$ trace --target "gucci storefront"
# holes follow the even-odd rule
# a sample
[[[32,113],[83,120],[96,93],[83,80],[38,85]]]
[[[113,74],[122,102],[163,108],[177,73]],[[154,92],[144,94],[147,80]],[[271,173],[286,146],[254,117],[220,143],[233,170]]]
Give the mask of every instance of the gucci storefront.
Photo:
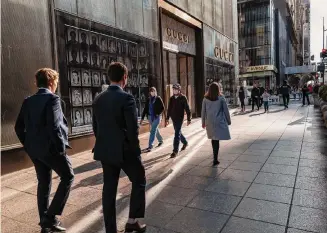
[[[217,82],[221,84],[223,88],[223,93],[227,101],[228,105],[232,105],[236,104],[236,92],[237,88],[236,83],[235,63],[236,57],[236,42],[221,34],[208,26],[204,26],[203,31],[204,45],[205,67],[205,79],[206,89],[213,82]]]
[[[37,91],[33,79],[35,71],[41,67],[48,67],[58,70],[60,74],[60,83],[57,94],[64,100],[62,107],[69,124],[69,137],[72,148],[70,155],[91,149],[94,144],[94,136],[92,130],[92,103],[95,97],[110,84],[106,71],[110,62],[121,61],[128,67],[129,79],[125,90],[133,95],[137,103],[138,116],[140,117],[148,97],[149,87],[154,86],[163,98],[166,106],[172,93],[172,85],[180,82],[183,92],[188,98],[193,116],[198,118],[201,113],[201,106],[205,90],[211,82],[216,81],[222,84],[224,94],[231,106],[234,102],[237,67],[235,61],[238,57],[236,26],[237,0],[219,0],[213,1],[197,0],[195,4],[194,0],[144,0],[140,1],[120,0],[74,1],[66,0],[50,1],[40,0],[35,6],[31,6],[32,11],[27,11],[24,4],[13,4],[8,0],[4,0],[1,21],[5,26],[2,36],[2,45],[4,49],[2,55],[2,130],[1,135],[2,175],[32,165],[18,140],[13,129],[23,99]],[[25,17],[13,21],[11,15],[16,11]],[[143,133],[149,130],[148,125],[142,125],[140,132]]]
[[[196,61],[201,59],[201,55],[198,50],[196,45],[201,42],[196,35],[200,36],[201,32],[201,28],[179,19],[175,16],[166,12],[161,12],[161,24],[162,46],[162,62],[163,84],[165,92],[165,104],[167,107],[169,99],[172,94],[172,84],[178,83],[181,85],[183,94],[185,94],[188,98],[192,113],[195,116],[199,107],[196,100],[197,92],[201,91],[195,88],[196,66]]]

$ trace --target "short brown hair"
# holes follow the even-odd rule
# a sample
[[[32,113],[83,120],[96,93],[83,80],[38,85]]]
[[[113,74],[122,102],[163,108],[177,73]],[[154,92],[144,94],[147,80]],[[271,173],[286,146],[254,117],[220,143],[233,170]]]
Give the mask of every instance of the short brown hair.
[[[205,95],[205,98],[210,99],[208,100],[214,101],[218,99],[218,95],[219,96],[221,95],[220,90],[220,85],[216,82],[212,82],[214,83],[211,83],[207,92]]]
[[[123,64],[119,62],[112,62],[109,66],[108,71],[108,75],[111,81],[115,82],[119,82],[122,81],[125,74],[127,75],[128,73],[127,67]]]
[[[59,77],[59,76],[58,72],[50,68],[42,68],[36,71],[38,72],[35,73],[36,83],[37,87],[41,88],[39,87],[47,88],[50,86],[50,82],[57,81],[58,81]]]

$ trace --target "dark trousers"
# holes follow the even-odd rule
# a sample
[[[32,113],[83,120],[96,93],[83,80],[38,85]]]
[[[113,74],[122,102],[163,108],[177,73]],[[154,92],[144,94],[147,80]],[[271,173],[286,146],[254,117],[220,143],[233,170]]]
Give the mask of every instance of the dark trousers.
[[[259,110],[259,99],[255,97],[252,97],[252,112],[254,110],[254,106],[256,105],[258,110]]]
[[[213,153],[213,157],[214,161],[218,161],[219,145],[219,140],[214,140],[210,141],[212,142]]]
[[[125,172],[129,179],[132,183],[132,188],[130,201],[130,205],[129,218],[144,218],[145,210],[145,189],[146,185],[145,170],[141,160],[141,156],[137,156],[130,158],[126,159],[122,165],[118,166],[113,165],[102,162],[104,183],[103,188],[103,195],[102,199],[104,220],[105,223],[106,233],[117,233],[116,212],[116,200],[117,190],[120,174],[121,169]]]
[[[241,104],[241,108],[244,109],[245,107],[244,99],[240,99]]]
[[[46,214],[49,216],[61,215],[62,213],[70,193],[70,189],[74,179],[74,174],[71,163],[67,155],[60,155],[56,156],[51,156],[45,157],[41,159],[31,159],[34,164],[37,176],[38,181],[37,196],[37,200],[40,219]],[[60,178],[60,183],[53,199],[49,207],[49,200],[52,183],[52,169],[56,172]]]
[[[303,105],[305,105],[305,97],[307,100],[307,102],[309,106],[310,104],[309,96],[307,94],[303,94]]]
[[[268,111],[269,109],[269,102],[267,101],[262,102],[264,103],[264,107],[265,111]]]
[[[173,152],[176,152],[176,154],[179,150],[179,145],[180,141],[185,145],[189,144],[188,143],[186,139],[183,135],[181,131],[183,123],[183,121],[173,121],[173,124],[175,132],[173,146]]]
[[[286,108],[288,108],[290,97],[290,95],[288,94],[284,95],[283,96],[283,103]]]

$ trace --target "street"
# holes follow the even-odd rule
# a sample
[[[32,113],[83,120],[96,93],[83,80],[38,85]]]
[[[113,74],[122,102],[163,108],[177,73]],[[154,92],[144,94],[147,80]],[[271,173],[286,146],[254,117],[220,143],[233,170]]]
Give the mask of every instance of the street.
[[[310,106],[303,107],[298,103],[292,103],[287,111],[282,106],[272,106],[269,114],[264,114],[262,109],[258,112],[249,112],[245,114],[233,113],[231,129],[232,141],[220,141],[219,167],[212,167],[212,153],[211,144],[202,128],[200,119],[195,119],[189,127],[184,126],[183,131],[190,144],[187,150],[174,159],[168,158],[172,150],[173,126],[161,130],[165,142],[163,146],[143,155],[143,159],[147,174],[147,205],[145,222],[148,226],[147,233],[198,233],[202,232],[243,233],[284,233],[327,232],[327,130],[323,128],[319,111]],[[70,233],[96,233],[105,232],[102,213],[102,171],[101,164],[93,160],[92,152],[88,151],[71,157],[75,175],[73,187],[61,220]],[[40,232],[36,201],[37,181],[34,168],[29,168],[24,170],[2,176],[2,195],[1,199],[2,233],[29,233]],[[122,171],[117,198],[117,219],[120,229],[124,228],[128,215],[128,207],[131,185],[126,176]],[[147,148],[148,134],[140,135],[142,149]],[[57,175],[53,174],[52,196],[59,182]]]

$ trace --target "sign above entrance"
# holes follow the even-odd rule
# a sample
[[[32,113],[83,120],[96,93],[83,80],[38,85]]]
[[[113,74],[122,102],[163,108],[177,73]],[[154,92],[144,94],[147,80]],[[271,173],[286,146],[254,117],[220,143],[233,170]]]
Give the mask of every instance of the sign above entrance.
[[[214,54],[216,58],[222,59],[228,62],[233,62],[234,60],[234,54],[228,51],[218,47],[215,47],[214,50]]]
[[[216,31],[210,27],[204,25],[203,28],[203,37],[204,49],[205,57],[211,58],[220,62],[226,64],[234,66],[235,64],[235,56],[238,56],[238,53],[235,53],[236,47],[237,47],[235,42],[222,34]]]
[[[182,42],[187,43],[189,43],[189,36],[186,34],[182,33],[170,28],[166,28],[166,33],[169,38],[177,39]]]
[[[253,66],[245,67],[244,70],[245,73],[257,72],[266,71],[274,71],[276,73],[278,72],[277,68],[273,65],[262,65],[258,66]]]
[[[195,30],[192,28],[166,15],[162,14],[162,21],[161,19],[162,25],[162,32],[163,48],[175,52],[179,52],[186,53],[192,55],[196,55],[195,36]]]

